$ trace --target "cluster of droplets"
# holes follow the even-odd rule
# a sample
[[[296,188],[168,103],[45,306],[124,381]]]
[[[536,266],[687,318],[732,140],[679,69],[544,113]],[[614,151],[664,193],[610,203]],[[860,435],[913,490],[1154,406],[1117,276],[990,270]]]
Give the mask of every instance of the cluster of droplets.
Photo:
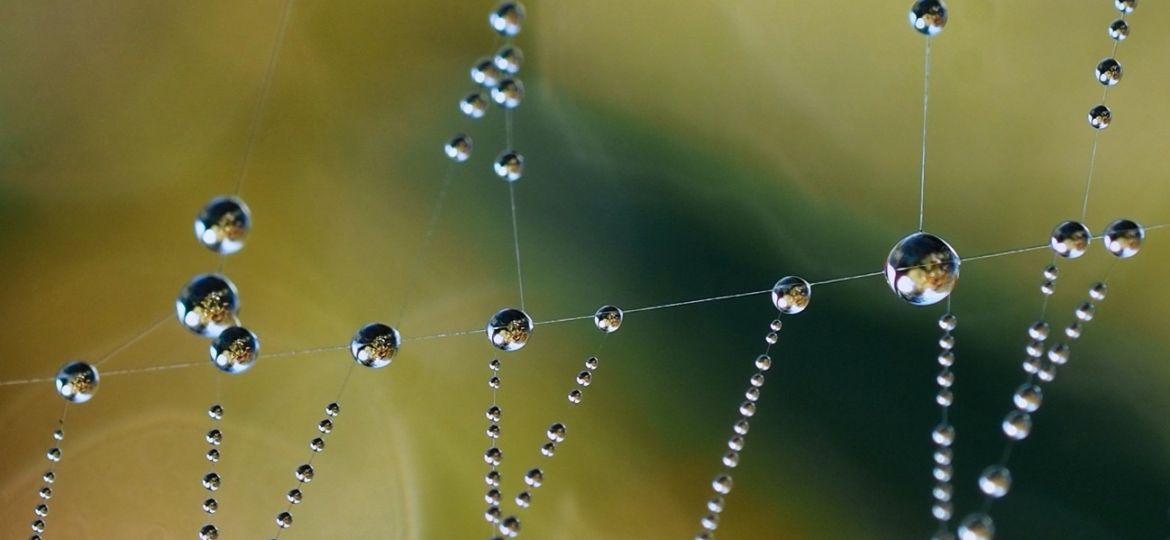
[[[1100,60],[1094,70],[1094,77],[1104,88],[1101,102],[1090,109],[1087,116],[1088,123],[1094,129],[1103,130],[1111,124],[1113,117],[1113,113],[1106,103],[1110,87],[1117,85],[1121,81],[1124,72],[1122,66],[1115,57],[1118,45],[1129,36],[1130,26],[1127,20],[1127,15],[1133,12],[1137,5],[1137,0],[1115,0],[1115,6],[1122,15],[1106,27],[1108,37],[1114,41],[1110,56]]]
[[[483,118],[487,113],[491,102],[504,109],[509,125],[507,146],[511,146],[510,127],[510,112],[521,105],[526,89],[518,76],[524,61],[523,51],[512,43],[514,37],[520,33],[526,14],[524,6],[520,2],[504,1],[489,13],[489,26],[503,38],[503,44],[493,55],[477,60],[470,69],[470,78],[476,89],[463,97],[459,102],[460,111],[469,118],[476,120]],[[493,169],[496,175],[509,182],[515,182],[522,177],[524,170],[524,156],[511,148],[505,148],[493,162]],[[445,154],[454,162],[464,162],[470,158],[474,145],[471,137],[465,133],[458,133],[447,142],[444,148]]]
[[[292,526],[293,522],[292,508],[302,502],[304,494],[303,489],[305,485],[311,483],[315,475],[315,470],[312,464],[317,454],[324,451],[327,437],[334,430],[334,423],[340,412],[340,405],[336,402],[331,402],[324,407],[325,416],[317,423],[316,432],[307,444],[311,454],[308,460],[294,469],[293,474],[297,484],[285,494],[286,505],[285,509],[277,513],[274,519],[277,529],[276,537],[280,537],[281,531]]]
[[[62,452],[61,448],[64,437],[64,414],[58,421],[57,428],[52,432],[53,445],[46,453],[46,458],[49,462],[49,466],[42,476],[43,484],[38,493],[40,500],[34,508],[35,517],[30,526],[32,533],[29,540],[41,540],[41,536],[46,530],[46,521],[49,511],[48,501],[54,496],[52,487],[56,479],[56,467],[62,458]]]
[[[201,482],[202,486],[208,493],[207,497],[202,503],[202,511],[209,515],[215,514],[219,509],[219,503],[214,494],[221,488],[222,477],[216,470],[221,457],[221,447],[224,437],[223,430],[218,427],[224,416],[225,411],[222,405],[215,403],[209,407],[207,413],[211,421],[212,427],[204,434],[204,439],[208,446],[205,457],[210,464],[210,469],[202,478]],[[219,528],[213,523],[205,523],[199,531],[199,540],[216,540],[219,535]]]
[[[940,351],[937,359],[941,369],[936,378],[937,387],[936,402],[940,409],[940,422],[932,432],[932,441],[935,446],[933,457],[934,464],[932,473],[935,483],[932,489],[933,502],[931,510],[933,517],[938,521],[939,531],[935,538],[941,540],[948,538],[948,524],[953,514],[953,445],[955,438],[955,430],[949,419],[949,410],[954,401],[953,387],[955,376],[952,369],[955,363],[955,339],[953,333],[957,326],[957,317],[948,311],[938,319],[938,325],[942,332],[938,342]]]

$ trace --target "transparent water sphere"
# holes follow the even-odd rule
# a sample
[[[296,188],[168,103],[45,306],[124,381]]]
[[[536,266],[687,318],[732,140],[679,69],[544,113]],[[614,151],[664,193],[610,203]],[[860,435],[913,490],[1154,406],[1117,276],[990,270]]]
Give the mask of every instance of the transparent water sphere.
[[[1005,435],[1014,440],[1023,440],[1029,436],[1032,425],[1032,420],[1029,414],[1020,410],[1015,410],[1008,413],[1002,423],[1002,429]]]
[[[84,403],[92,399],[96,392],[100,381],[100,376],[96,368],[86,362],[78,361],[70,361],[61,368],[55,378],[55,382],[58,394],[67,401],[73,403]]]
[[[473,141],[471,137],[463,133],[458,133],[449,141],[445,144],[444,149],[445,154],[451,159],[456,162],[463,162],[470,158],[473,147]]]
[[[969,514],[960,524],[958,530],[958,535],[960,540],[993,540],[995,533],[994,522],[987,514]]]
[[[251,226],[250,210],[242,200],[234,196],[219,196],[207,203],[195,220],[194,225],[195,236],[200,243],[212,251],[224,255],[235,253],[242,249]]]
[[[199,532],[199,540],[217,540],[219,537],[219,530],[213,525],[209,524],[202,527]]]
[[[519,153],[513,150],[506,150],[499,155],[493,165],[493,168],[497,176],[509,182],[514,182],[520,179],[524,170],[524,157]]]
[[[727,495],[731,490],[733,486],[733,481],[731,477],[727,475],[718,475],[712,482],[712,486],[713,490],[722,495]]]
[[[981,491],[988,496],[995,498],[1001,498],[1007,494],[1011,487],[1012,479],[1010,472],[1007,468],[996,465],[991,466],[984,470],[979,478],[978,483]]]
[[[1109,224],[1104,232],[1105,246],[1110,253],[1121,258],[1130,258],[1137,254],[1141,247],[1145,234],[1144,228],[1135,222],[1125,219],[1119,219]]]
[[[521,529],[521,524],[518,518],[510,516],[501,520],[498,527],[500,533],[510,538],[518,536]]]
[[[1032,384],[1022,384],[1015,392],[1013,396],[1013,402],[1017,409],[1026,412],[1034,412],[1039,409],[1043,399],[1043,393],[1040,386]]]
[[[283,528],[288,528],[292,525],[293,519],[291,513],[287,512],[281,512],[276,516],[275,521],[278,527]]]
[[[1091,127],[1098,129],[1105,129],[1110,125],[1112,117],[1111,110],[1106,106],[1102,104],[1094,107],[1088,112],[1088,121]]]
[[[1115,6],[1120,12],[1128,14],[1133,12],[1136,8],[1137,0],[1115,0]]]
[[[914,305],[931,305],[943,300],[952,292],[959,278],[961,260],[953,248],[939,237],[923,232],[918,232],[905,237],[895,245],[888,256],[885,268],[885,277],[892,291],[902,299]]]
[[[1064,221],[1056,226],[1050,235],[1050,246],[1055,253],[1061,257],[1071,259],[1080,257],[1086,253],[1093,235],[1085,224],[1074,221]]]
[[[488,106],[488,102],[480,92],[474,92],[469,94],[460,100],[459,105],[460,110],[467,116],[473,119],[480,119],[486,114]]]
[[[916,31],[928,36],[933,36],[941,33],[948,21],[948,11],[945,3],[941,0],[916,0],[909,11],[909,22]]]
[[[609,334],[617,331],[620,327],[623,321],[623,310],[611,305],[601,306],[595,313],[594,321],[597,328],[604,333]],[[592,362],[596,363],[595,357]],[[595,369],[595,366],[589,369]]]
[[[506,109],[513,109],[519,106],[524,96],[524,85],[519,79],[505,79],[495,87],[491,89],[491,97],[494,102]]]
[[[525,8],[520,2],[506,1],[498,5],[489,15],[489,24],[493,30],[506,37],[512,37],[519,34],[526,14]]]
[[[237,288],[227,277],[220,274],[202,274],[195,277],[182,288],[176,301],[176,311],[179,321],[191,332],[211,338],[216,337],[227,328],[234,325],[240,308]]]
[[[489,320],[486,327],[486,334],[492,345],[501,350],[509,352],[519,350],[525,346],[534,329],[534,323],[528,315],[519,309],[506,308],[493,315]]]
[[[797,314],[806,309],[811,299],[811,284],[799,277],[788,276],[779,280],[772,289],[772,301],[777,310],[785,314]]]
[[[357,363],[370,368],[382,368],[391,364],[400,347],[401,337],[396,329],[381,323],[369,323],[357,331],[351,340],[350,347],[351,354]]]
[[[493,60],[496,67],[503,72],[512,75],[517,74],[520,70],[524,60],[524,56],[521,50],[517,47],[509,45],[502,48],[494,55]]]
[[[211,362],[220,370],[230,374],[240,374],[252,367],[258,357],[260,345],[256,335],[244,327],[233,326],[224,330],[212,342],[209,349]]]
[[[1111,38],[1117,41],[1123,41],[1128,37],[1130,29],[1128,23],[1121,19],[1117,19],[1110,24],[1108,28],[1108,33]]]
[[[499,84],[503,76],[493,59],[485,58],[481,58],[470,70],[470,77],[475,84],[488,88],[493,88]]]
[[[1123,75],[1122,65],[1115,58],[1105,58],[1095,67],[1095,75],[1099,83],[1108,86],[1113,86],[1119,83]]]

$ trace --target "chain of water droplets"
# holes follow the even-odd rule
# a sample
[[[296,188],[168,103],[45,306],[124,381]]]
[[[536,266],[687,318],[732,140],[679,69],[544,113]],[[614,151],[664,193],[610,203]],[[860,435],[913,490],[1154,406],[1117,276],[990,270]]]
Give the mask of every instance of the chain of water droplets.
[[[286,493],[285,497],[287,505],[283,510],[276,514],[275,519],[277,530],[274,538],[279,538],[284,529],[291,527],[293,523],[292,508],[301,503],[304,495],[303,488],[315,478],[315,471],[313,462],[318,454],[324,451],[326,444],[325,438],[332,433],[335,426],[335,422],[341,411],[339,402],[333,400],[324,407],[324,417],[318,422],[316,427],[317,433],[310,440],[308,444],[310,455],[308,460],[294,469],[293,475],[298,484]],[[349,368],[352,372],[353,365]]]
[[[738,407],[737,411],[739,416],[732,428],[732,433],[727,442],[727,450],[721,458],[721,468],[711,483],[714,494],[706,503],[707,511],[700,519],[701,531],[695,536],[695,540],[713,540],[720,521],[720,516],[725,507],[725,497],[731,492],[733,485],[732,471],[738,466],[740,459],[740,452],[744,449],[750,425],[748,420],[756,414],[757,406],[765,380],[765,372],[772,367],[771,348],[777,343],[782,324],[778,318],[770,322],[769,331],[765,336],[765,349],[753,362],[757,371],[750,377],[748,386],[744,394],[745,399]]]
[[[938,389],[935,400],[940,409],[940,421],[932,433],[932,439],[934,446],[932,475],[936,483],[932,489],[933,503],[931,511],[938,524],[937,537],[945,538],[950,520],[953,515],[953,446],[955,431],[949,420],[949,409],[954,401],[953,385],[955,380],[955,375],[952,369],[956,359],[954,350],[955,340],[953,333],[957,326],[957,318],[951,311],[951,298],[948,296],[946,312],[938,319],[938,326],[943,332],[938,341],[940,351],[937,357],[941,370],[935,378]]]
[[[29,540],[41,540],[47,525],[46,521],[49,511],[48,501],[53,497],[52,487],[56,480],[56,468],[62,457],[62,447],[65,434],[64,429],[69,403],[67,402],[57,422],[57,427],[52,434],[53,445],[46,453],[46,458],[49,463],[49,468],[42,476],[42,486],[38,493],[41,502],[34,507],[35,516],[30,526],[33,533]]]

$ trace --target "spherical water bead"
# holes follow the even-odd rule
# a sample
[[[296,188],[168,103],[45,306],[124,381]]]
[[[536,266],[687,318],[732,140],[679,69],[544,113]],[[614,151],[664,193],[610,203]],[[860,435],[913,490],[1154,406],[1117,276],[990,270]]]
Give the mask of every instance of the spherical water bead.
[[[500,360],[493,358],[489,363],[489,369],[494,372],[499,372],[502,366]]]
[[[595,326],[604,333],[609,334],[617,331],[620,327],[623,321],[623,312],[621,309],[611,305],[604,305],[595,312],[594,318]]]
[[[739,460],[739,453],[733,450],[729,450],[722,458],[722,463],[726,466],[730,468],[734,468],[738,466]]]
[[[949,483],[940,483],[935,485],[932,491],[932,496],[939,501],[950,501],[953,496],[953,486]]]
[[[491,424],[486,428],[485,432],[488,437],[494,439],[498,439],[502,430],[498,424]]]
[[[515,500],[516,505],[522,508],[527,508],[530,506],[532,497],[530,492],[526,491],[522,491],[516,495]]]
[[[757,401],[760,397],[760,390],[754,387],[750,387],[745,390],[745,398],[751,401]]]
[[[709,514],[702,517],[700,521],[701,526],[705,529],[709,531],[713,531],[717,529],[719,521],[719,516],[716,514]]]
[[[232,325],[239,312],[238,292],[234,284],[224,276],[219,274],[203,274],[197,276],[187,283],[180,292],[176,302],[176,310],[179,321],[189,330],[197,334],[213,338]]]
[[[811,297],[811,284],[800,277],[788,276],[779,280],[772,289],[772,301],[777,310],[785,314],[798,314],[808,307]]]
[[[1104,233],[1105,246],[1110,253],[1121,258],[1130,258],[1138,253],[1146,232],[1142,226],[1130,220],[1120,219],[1109,224]]]
[[[488,88],[496,87],[502,79],[503,75],[492,59],[482,58],[470,69],[470,77],[475,84]]]
[[[54,440],[59,440],[57,441],[63,440],[64,436],[64,432],[63,429],[58,429],[53,432],[52,436]]]
[[[213,199],[205,206],[195,220],[194,229],[197,240],[210,250],[223,255],[232,254],[242,249],[251,224],[250,211],[243,201],[233,196],[221,196]]]
[[[502,451],[496,447],[492,447],[485,451],[484,456],[485,463],[492,466],[499,466],[502,461]]]
[[[892,291],[902,299],[914,305],[931,305],[944,299],[951,293],[959,278],[961,260],[953,248],[939,237],[919,231],[904,238],[896,244],[889,254],[885,268],[885,277]]]
[[[1111,38],[1117,41],[1123,41],[1128,37],[1130,29],[1128,23],[1121,19],[1117,19],[1110,24],[1108,28],[1108,33]]]
[[[59,371],[55,378],[55,382],[58,394],[67,401],[73,403],[85,403],[94,397],[99,384],[100,376],[96,368],[87,363],[79,361],[72,361],[65,364]]]
[[[949,482],[953,476],[953,467],[950,465],[939,465],[934,467],[932,472],[935,479],[941,482]]]
[[[62,453],[60,448],[54,447],[46,452],[46,457],[49,461],[54,462],[59,462],[61,458]]]
[[[1029,414],[1019,410],[1015,410],[1008,413],[1002,423],[1002,428],[1005,435],[1014,440],[1023,440],[1029,435],[1032,425],[1032,421]]]
[[[1040,363],[1035,373],[1039,380],[1046,383],[1052,382],[1055,378],[1057,365],[1047,360],[1040,361]]]
[[[513,109],[519,106],[524,96],[525,91],[523,83],[518,79],[506,79],[499,82],[499,85],[491,89],[490,93],[492,100],[500,106],[506,109]]]
[[[498,528],[501,534],[505,535],[507,537],[515,537],[520,533],[521,525],[519,519],[513,516],[510,516],[501,520]]]
[[[216,473],[212,472],[205,475],[202,480],[202,484],[205,489],[209,491],[214,491],[218,490],[221,484],[222,480],[220,476]]]
[[[340,411],[340,407],[338,403],[334,402],[329,404],[325,408],[325,413],[331,417],[335,417],[339,415]]]
[[[955,437],[955,431],[952,425],[946,424],[939,424],[932,432],[932,440],[937,446],[948,447],[953,444]]]
[[[205,512],[209,514],[214,514],[218,509],[218,503],[216,499],[212,498],[207,498],[203,503],[202,507]]]
[[[1054,281],[1058,279],[1059,275],[1059,268],[1054,264],[1049,264],[1043,269],[1042,274],[1045,280]]]
[[[775,319],[770,323],[769,327],[771,331],[775,332],[779,332],[782,328],[782,323],[779,319]]]
[[[208,461],[213,463],[217,463],[220,459],[220,453],[218,449],[211,448],[213,449],[209,449],[205,456]]]
[[[46,525],[43,520],[38,519],[31,522],[31,528],[34,533],[42,533],[45,531]]]
[[[957,327],[957,317],[950,313],[946,313],[939,318],[938,322],[939,328],[946,332],[954,331]]]
[[[318,437],[311,440],[309,444],[310,448],[313,452],[322,452],[325,447],[325,441],[321,438]]]
[[[940,353],[937,358],[940,366],[946,367],[950,367],[954,365],[955,361],[955,356],[954,352],[949,350],[945,350]]]
[[[524,168],[524,159],[522,155],[512,150],[506,150],[499,155],[493,165],[495,173],[501,178],[509,182],[514,182],[521,178]]]
[[[1050,246],[1055,253],[1061,257],[1071,259],[1080,257],[1086,252],[1092,238],[1092,234],[1088,228],[1080,222],[1072,221],[1064,221],[1055,227],[1050,237]]]
[[[578,374],[576,379],[579,384],[584,387],[588,387],[592,381],[592,376],[591,372],[586,370],[587,371],[582,371]]]
[[[739,412],[743,417],[747,418],[751,418],[756,412],[757,407],[754,402],[746,401],[741,404],[739,408]]]
[[[218,446],[222,443],[223,435],[221,431],[217,429],[211,429],[205,436],[205,441],[212,445]]]
[[[1015,392],[1013,396],[1013,403],[1019,410],[1030,413],[1038,410],[1042,402],[1043,392],[1039,386],[1032,384],[1022,384]]]
[[[1101,282],[1097,282],[1090,287],[1089,292],[1090,298],[1096,301],[1103,301],[1106,297],[1108,289],[1106,284]]]
[[[1107,128],[1111,124],[1112,115],[1111,110],[1103,104],[1093,107],[1088,114],[1088,121],[1091,127],[1099,130]]]
[[[480,92],[473,92],[460,100],[459,105],[460,110],[467,116],[473,119],[479,119],[485,116],[488,106],[488,102]]]
[[[502,409],[495,405],[491,405],[485,413],[487,419],[492,422],[499,422],[502,417]]]
[[[559,443],[564,442],[567,431],[567,429],[565,425],[561,423],[555,423],[550,426],[546,432],[546,436],[550,442]]]
[[[942,465],[948,465],[952,463],[954,455],[952,448],[940,447],[935,450],[933,456],[935,463]]]
[[[52,498],[52,489],[46,486],[42,488],[39,492],[39,496],[43,499],[48,500]]]
[[[1131,13],[1136,9],[1137,0],[1115,0],[1115,7],[1121,12],[1126,14]]]
[[[495,389],[499,389],[501,385],[501,381],[500,377],[496,376],[489,377],[488,383],[489,387]]]
[[[579,389],[573,389],[568,393],[567,398],[570,403],[577,404],[581,402],[583,394]]]
[[[752,375],[750,379],[750,384],[755,387],[759,388],[763,386],[765,382],[765,376],[761,373],[757,373]]]
[[[960,540],[992,540],[995,535],[995,529],[993,521],[987,514],[969,514],[960,524],[958,528],[958,535]]]
[[[34,512],[37,516],[41,517],[45,517],[49,512],[49,508],[46,504],[41,504],[34,507]]]
[[[322,433],[327,434],[331,433],[333,429],[333,422],[328,419],[324,419],[319,422],[318,426],[318,430]]]
[[[1055,290],[1053,281],[1047,280],[1042,282],[1040,288],[1042,294],[1046,296],[1050,296],[1054,294]]]
[[[525,475],[524,481],[528,485],[534,488],[539,488],[542,484],[544,479],[542,470],[538,468],[535,468],[528,471]]]
[[[755,362],[755,366],[762,371],[768,371],[772,365],[772,360],[769,356],[765,354],[761,354],[756,358]]]
[[[916,31],[928,36],[933,36],[941,33],[948,21],[948,13],[946,5],[942,0],[916,0],[909,11],[909,22]]]
[[[932,506],[932,515],[939,520],[948,520],[952,517],[953,509],[953,504],[948,501],[937,501]]]
[[[473,141],[471,137],[460,132],[444,145],[444,153],[452,160],[456,162],[463,162],[470,158],[473,147]]]
[[[486,335],[493,346],[504,351],[515,351],[524,347],[534,329],[534,322],[525,312],[512,308],[508,308],[499,311],[490,318],[486,327]]]
[[[949,334],[945,334],[939,338],[938,343],[939,347],[944,350],[950,350],[954,348],[955,344],[955,337]]]
[[[489,15],[489,24],[493,30],[506,37],[512,37],[518,35],[521,30],[521,26],[524,20],[526,13],[524,6],[520,2],[506,1],[498,5]]]
[[[978,483],[981,491],[986,495],[995,498],[1001,498],[1007,494],[1010,489],[1012,480],[1010,472],[1007,468],[996,465],[988,467],[984,470],[979,478]]]
[[[542,455],[548,457],[552,457],[555,455],[556,447],[555,443],[549,442],[542,445],[541,450]]]
[[[222,331],[212,342],[209,348],[210,359],[214,366],[224,372],[231,374],[239,374],[248,370],[255,362],[258,357],[260,345],[255,334],[245,328],[237,326],[232,326]]]
[[[729,438],[727,445],[730,450],[737,451],[742,451],[745,445],[746,441],[744,437],[736,435]]]
[[[733,479],[728,475],[718,475],[712,482],[712,487],[718,494],[726,495],[730,492],[733,486]]]
[[[224,410],[222,406],[218,404],[214,404],[209,407],[208,413],[209,417],[215,420],[220,420],[223,418]]]
[[[521,50],[515,46],[510,45],[502,48],[494,55],[493,62],[498,69],[505,73],[513,75],[517,74],[520,70],[524,60],[524,56]]]
[[[502,495],[500,491],[496,488],[490,488],[485,494],[485,502],[491,505],[499,505],[502,499]]]
[[[55,473],[51,471],[47,471],[42,477],[43,481],[48,484],[53,484],[55,481]]]
[[[199,540],[217,540],[219,537],[219,530],[213,525],[209,524],[202,527],[199,532]]]
[[[779,337],[776,332],[771,332],[765,336],[765,340],[769,345],[773,345],[777,343]]]
[[[276,516],[275,521],[278,527],[282,528],[288,528],[292,525],[293,519],[291,513],[287,512],[281,512]]]
[[[591,371],[596,370],[599,366],[599,361],[597,357],[591,357],[586,360],[585,365],[586,369]]]
[[[954,396],[953,391],[946,388],[941,388],[936,396],[936,403],[943,407],[948,407],[952,405],[954,401]]]
[[[1060,343],[1049,350],[1047,355],[1050,362],[1057,365],[1063,365],[1067,363],[1070,355],[1070,348],[1068,344],[1064,343]]]
[[[485,476],[485,483],[490,486],[495,487],[499,487],[501,479],[501,474],[497,471],[493,470],[488,472]]]
[[[954,373],[944,368],[944,370],[938,374],[936,378],[936,382],[939,386],[944,388],[948,388],[953,385],[954,381]]]
[[[1113,58],[1106,58],[1099,63],[1095,69],[1095,76],[1100,83],[1107,86],[1112,86],[1119,83],[1123,74],[1122,66]]]
[[[1073,322],[1065,329],[1065,333],[1068,338],[1073,339],[1079,339],[1083,332],[1083,326],[1081,322]]]
[[[299,481],[305,483],[309,483],[314,479],[315,472],[312,466],[308,464],[304,464],[297,467],[297,468],[294,472],[294,477]]]
[[[383,368],[391,364],[400,347],[401,341],[401,335],[395,328],[379,323],[369,323],[358,330],[351,339],[350,347],[351,355],[358,364],[372,368]]]
[[[1077,307],[1075,311],[1075,316],[1081,321],[1088,322],[1092,320],[1095,314],[1095,306],[1089,302],[1084,302]]]
[[[485,512],[485,520],[491,523],[495,523],[499,521],[501,516],[501,511],[499,507],[491,504]]]

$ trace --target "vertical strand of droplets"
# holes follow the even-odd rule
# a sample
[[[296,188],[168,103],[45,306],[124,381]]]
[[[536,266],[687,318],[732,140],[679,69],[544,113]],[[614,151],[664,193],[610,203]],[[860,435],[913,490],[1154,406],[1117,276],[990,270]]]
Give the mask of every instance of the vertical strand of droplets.
[[[770,323],[769,330],[765,336],[765,346],[763,352],[754,359],[755,372],[750,377],[743,401],[737,408],[738,417],[732,427],[732,433],[726,442],[727,448],[721,458],[721,467],[711,484],[713,494],[706,504],[707,510],[700,519],[701,531],[695,536],[695,540],[713,540],[720,521],[720,516],[725,507],[725,497],[729,495],[733,487],[732,471],[738,466],[740,459],[740,452],[744,449],[750,425],[748,420],[756,414],[757,406],[765,380],[765,372],[772,367],[771,348],[777,343],[782,324],[779,318]]]
[[[940,410],[940,421],[932,433],[932,440],[934,444],[932,475],[936,483],[932,489],[933,502],[931,511],[938,524],[936,539],[947,538],[949,523],[953,515],[953,461],[954,455],[952,446],[955,438],[955,430],[949,420],[949,410],[954,401],[954,394],[952,389],[955,379],[953,368],[956,360],[954,331],[957,326],[957,318],[952,312],[951,296],[948,296],[946,311],[938,320],[938,325],[942,332],[938,344],[940,351],[936,359],[942,368],[936,377],[937,388],[936,402]]]
[[[208,445],[208,449],[204,455],[206,460],[210,463],[208,472],[201,478],[202,486],[208,492],[207,497],[202,503],[202,511],[208,515],[214,515],[219,509],[219,503],[215,493],[220,489],[222,482],[222,477],[217,471],[217,465],[221,458],[221,448],[224,438],[223,430],[219,427],[225,413],[225,408],[221,405],[223,373],[217,370],[214,376],[214,399],[207,412],[212,425],[203,438]],[[210,520],[199,529],[199,540],[216,540],[219,535],[219,528]]]
[[[46,458],[49,463],[49,467],[42,475],[42,486],[38,493],[40,501],[34,508],[35,517],[30,526],[33,533],[29,540],[41,540],[47,526],[46,520],[49,513],[49,501],[53,495],[53,486],[56,480],[56,469],[63,456],[62,451],[65,423],[70,403],[66,402],[61,414],[58,419],[56,428],[52,434],[52,446],[46,453]]]

